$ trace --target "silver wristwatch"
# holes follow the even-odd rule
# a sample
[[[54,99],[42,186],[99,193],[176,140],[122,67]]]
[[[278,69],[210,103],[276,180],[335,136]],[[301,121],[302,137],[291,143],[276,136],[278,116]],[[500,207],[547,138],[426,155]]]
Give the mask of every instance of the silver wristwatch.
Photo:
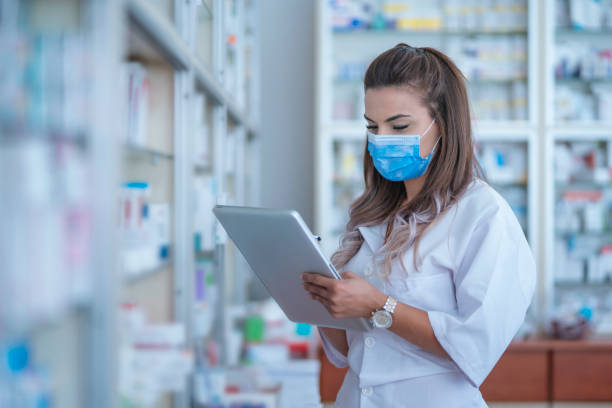
[[[384,329],[389,328],[392,324],[392,315],[394,311],[397,304],[397,300],[389,295],[383,308],[372,312],[371,320],[374,327]]]

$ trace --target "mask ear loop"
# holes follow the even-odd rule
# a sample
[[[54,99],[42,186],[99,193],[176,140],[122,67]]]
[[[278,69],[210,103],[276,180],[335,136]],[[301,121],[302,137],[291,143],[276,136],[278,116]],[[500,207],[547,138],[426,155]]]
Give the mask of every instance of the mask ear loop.
[[[424,137],[426,135],[433,125],[434,121],[435,123],[435,118],[434,118],[421,136],[422,137]]]
[[[424,137],[426,135],[433,125],[434,121],[435,123],[435,117],[421,136],[422,137]],[[439,136],[436,141],[434,145],[430,154],[430,156],[434,152],[437,145],[441,137],[442,136]]]
[[[439,136],[436,141],[432,149],[432,152],[430,154],[434,152],[436,147],[438,143],[441,138],[441,136]]]

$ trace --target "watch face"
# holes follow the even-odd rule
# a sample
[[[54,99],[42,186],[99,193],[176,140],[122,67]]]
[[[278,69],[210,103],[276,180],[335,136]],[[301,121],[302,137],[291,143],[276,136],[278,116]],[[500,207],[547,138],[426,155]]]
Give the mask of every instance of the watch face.
[[[380,310],[375,312],[372,318],[374,326],[380,328],[386,328],[390,327],[392,322],[392,318],[391,313],[385,310]]]

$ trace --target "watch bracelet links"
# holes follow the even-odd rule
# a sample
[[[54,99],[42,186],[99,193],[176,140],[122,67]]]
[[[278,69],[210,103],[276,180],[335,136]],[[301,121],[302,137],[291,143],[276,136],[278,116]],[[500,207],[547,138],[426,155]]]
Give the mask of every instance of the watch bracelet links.
[[[384,310],[385,310],[392,314],[393,314],[395,309],[397,305],[397,300],[391,296],[389,295],[388,295],[385,303],[381,309],[378,309],[372,312],[371,311],[372,316],[377,312],[375,311]]]
[[[383,307],[383,309],[387,311],[392,314],[393,314],[395,309],[397,305],[397,300],[391,296],[388,296],[386,300],[385,304]]]

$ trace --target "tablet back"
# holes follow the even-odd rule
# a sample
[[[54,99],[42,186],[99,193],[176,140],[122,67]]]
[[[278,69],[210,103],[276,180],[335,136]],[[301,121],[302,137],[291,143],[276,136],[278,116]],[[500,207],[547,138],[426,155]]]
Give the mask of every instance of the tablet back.
[[[316,240],[297,211],[218,205],[212,210],[227,233],[270,294],[277,302],[291,321],[309,323],[321,326],[348,329],[369,330],[371,326],[367,318],[333,318],[324,306],[309,297],[308,292],[303,289],[300,274],[304,272],[316,272],[331,277],[340,278],[334,268],[321,251]]]

